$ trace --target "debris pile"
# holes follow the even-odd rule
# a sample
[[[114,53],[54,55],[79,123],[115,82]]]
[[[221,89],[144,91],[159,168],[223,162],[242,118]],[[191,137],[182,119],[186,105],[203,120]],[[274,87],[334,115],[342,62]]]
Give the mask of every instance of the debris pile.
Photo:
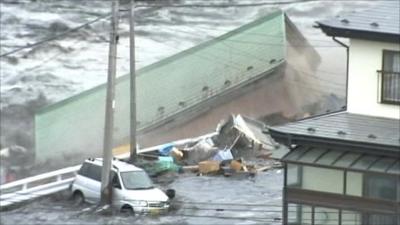
[[[222,174],[225,176],[230,176],[238,174],[254,175],[259,171],[265,170],[276,166],[270,158],[271,154],[271,150],[275,145],[272,140],[261,131],[265,128],[263,123],[238,115],[231,115],[228,120],[220,122],[217,127],[215,135],[205,137],[196,141],[191,141],[177,145],[172,143],[166,144],[159,148],[157,152],[149,152],[145,154],[141,154],[142,158],[152,160],[141,165],[151,176],[155,176],[161,173],[168,171],[180,172],[189,171],[196,172],[200,175],[209,174]]]

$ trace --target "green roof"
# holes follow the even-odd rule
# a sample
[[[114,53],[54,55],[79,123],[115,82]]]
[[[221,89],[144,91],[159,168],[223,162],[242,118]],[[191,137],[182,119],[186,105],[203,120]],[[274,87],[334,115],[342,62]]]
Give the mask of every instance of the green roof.
[[[277,11],[216,38],[143,68],[137,71],[137,116],[140,130],[170,116],[183,111],[188,108],[198,105],[210,98],[226,91],[277,67],[284,62],[285,54],[285,20],[282,11]],[[36,157],[40,160],[62,155],[71,155],[78,151],[89,148],[96,152],[101,152],[104,122],[105,96],[106,85],[102,84],[96,87],[42,109],[35,114]],[[114,140],[117,142],[129,136],[129,74],[117,79]]]

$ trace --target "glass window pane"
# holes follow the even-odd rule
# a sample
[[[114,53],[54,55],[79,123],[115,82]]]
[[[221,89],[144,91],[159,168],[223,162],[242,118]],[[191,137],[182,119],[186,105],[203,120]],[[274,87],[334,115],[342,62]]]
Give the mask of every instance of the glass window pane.
[[[299,187],[300,185],[301,166],[294,164],[287,164],[287,186],[290,187]]]
[[[288,224],[292,225],[293,224],[299,224],[299,209],[297,204],[288,204],[288,213],[287,211],[288,219]]]
[[[302,179],[302,187],[303,189],[327,192],[343,194],[343,182],[344,172],[341,170],[321,168],[308,166],[303,166],[302,171],[303,174]]]
[[[318,164],[325,165],[330,165],[344,152],[339,151],[335,151],[331,150],[320,158],[316,163]]]
[[[384,51],[383,71],[381,75],[382,77],[382,87],[383,93],[382,100],[393,101],[399,102],[400,100],[400,73],[399,75],[400,69],[400,52],[390,51]]]
[[[363,184],[363,173],[353,172],[348,171],[347,173],[346,192],[347,195],[360,196],[360,197],[362,196]]]
[[[369,217],[369,224],[378,225],[398,225],[396,221],[397,220],[396,215],[386,214],[370,214]]]
[[[78,174],[84,176],[88,176],[88,170],[89,166],[88,163],[83,163],[79,171],[78,170]]]
[[[362,225],[361,220],[362,218],[360,213],[359,212],[349,211],[342,211],[342,225]]]
[[[298,204],[289,204],[288,207],[288,224],[291,225],[311,225],[312,223],[312,215],[311,217],[312,212],[312,208],[309,206]]]
[[[360,169],[364,170],[368,168],[372,163],[376,161],[377,157],[376,156],[366,155],[362,157],[351,167],[355,169]]]
[[[339,159],[334,165],[334,166],[347,168],[348,167],[357,159],[359,158],[361,154],[353,153],[347,153]]]
[[[393,165],[396,159],[392,158],[391,158],[386,157],[382,158],[373,164],[371,168],[369,170],[373,171],[384,172],[388,169],[389,166]]]
[[[338,225],[339,223],[339,210],[335,209],[318,207],[315,207],[314,216],[314,224],[317,225]]]
[[[326,150],[321,149],[317,149],[313,148],[302,156],[300,157],[299,161],[304,162],[311,163],[315,161],[319,156],[323,154]]]
[[[397,187],[396,185],[397,181],[395,176],[387,176],[370,174],[366,174],[365,177],[366,181],[365,194],[366,197],[378,198],[390,200],[395,201],[397,198]]]
[[[301,208],[301,213],[300,224],[305,225],[313,224],[312,223],[312,210],[311,206],[301,205],[300,204]]]

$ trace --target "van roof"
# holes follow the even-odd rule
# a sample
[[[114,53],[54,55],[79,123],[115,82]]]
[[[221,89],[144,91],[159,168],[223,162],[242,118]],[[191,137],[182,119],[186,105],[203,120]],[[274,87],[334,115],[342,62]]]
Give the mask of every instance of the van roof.
[[[112,168],[121,172],[132,171],[142,171],[144,170],[140,168],[133,165],[117,159],[113,159],[112,162]],[[101,166],[103,165],[103,159],[101,158],[97,158],[93,159],[88,159],[84,161],[90,163],[95,164]]]

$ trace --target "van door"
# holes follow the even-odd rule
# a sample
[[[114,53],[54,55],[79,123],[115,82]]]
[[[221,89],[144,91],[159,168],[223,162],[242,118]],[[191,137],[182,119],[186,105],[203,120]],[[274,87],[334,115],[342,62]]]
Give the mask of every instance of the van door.
[[[117,173],[113,171],[112,174],[112,184],[113,190],[112,195],[113,205],[118,209],[122,207],[123,195],[123,191],[120,178]]]
[[[88,199],[86,200],[93,203],[99,202],[100,198],[101,178],[101,167],[97,165],[94,165],[92,164],[89,169],[88,176],[89,179],[86,182],[87,192],[87,196],[84,196]]]

